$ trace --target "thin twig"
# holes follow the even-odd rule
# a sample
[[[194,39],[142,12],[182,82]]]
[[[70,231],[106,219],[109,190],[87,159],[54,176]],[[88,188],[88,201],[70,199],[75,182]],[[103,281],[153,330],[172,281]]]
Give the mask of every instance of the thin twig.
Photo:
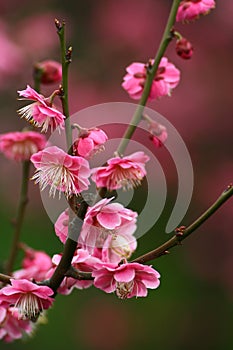
[[[176,18],[176,14],[181,0],[174,0],[172,5],[166,26],[157,52],[152,66],[148,68],[147,72],[147,76],[143,92],[141,97],[138,103],[136,110],[126,131],[118,147],[117,153],[122,156],[132,136],[138,125],[141,120],[143,112],[149,96],[152,84],[158,68],[160,62],[169,44],[173,37],[172,30]]]
[[[22,228],[23,222],[25,215],[26,206],[28,202],[28,189],[29,177],[30,165],[30,161],[24,161],[22,164],[22,172],[21,189],[19,202],[17,212],[16,218],[13,223],[14,225],[14,232],[12,244],[8,260],[6,264],[6,268],[5,269],[7,274],[11,274],[13,270],[15,261],[19,247],[18,245]]]
[[[95,278],[93,278],[91,273],[89,272],[84,272],[77,270],[71,266],[67,272],[65,274],[66,277],[71,277],[78,280],[92,280]]]
[[[69,212],[69,216],[68,237],[65,243],[63,252],[62,257],[51,278],[48,283],[49,287],[51,287],[55,293],[64,279],[65,275],[71,266],[71,262],[77,248],[77,238],[81,231],[81,227],[87,211],[88,205],[84,200],[81,195],[77,198],[76,195],[72,195],[68,200],[69,206],[70,208]],[[72,132],[69,120],[68,88],[68,68],[71,61],[71,57],[72,49],[70,48],[66,49],[65,32],[65,22],[60,23],[58,20],[55,20],[55,24],[57,28],[57,32],[59,36],[60,42],[61,51],[62,59],[62,92],[61,101],[62,99],[63,112],[66,117],[66,140],[68,149],[68,153],[72,155]]]
[[[132,262],[144,263],[148,262],[168,253],[169,249],[173,248],[175,246],[180,245],[183,240],[185,239],[199,227],[211,216],[233,195],[233,187],[231,183],[227,188],[211,206],[196,220],[192,224],[187,227],[182,226],[176,230],[176,234],[170,239],[160,246],[153,250],[133,260]]]

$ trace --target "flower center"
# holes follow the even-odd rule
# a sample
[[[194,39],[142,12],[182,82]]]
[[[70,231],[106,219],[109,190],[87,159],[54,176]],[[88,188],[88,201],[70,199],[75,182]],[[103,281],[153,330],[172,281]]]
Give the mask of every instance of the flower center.
[[[131,169],[124,169],[120,167],[118,167],[117,171],[108,179],[116,185],[118,185],[122,186],[123,190],[133,189],[135,187],[139,186],[141,182],[142,178],[141,174],[139,170],[130,168]]]
[[[38,149],[34,142],[33,142],[29,140],[24,140],[26,141],[16,142],[12,147],[12,153],[17,156],[18,155],[22,156],[25,158],[30,158],[30,156],[38,151]]]
[[[126,299],[132,291],[133,289],[134,284],[133,280],[129,282],[116,282],[116,295],[121,299]]]
[[[43,310],[42,304],[39,298],[33,294],[31,293],[27,293],[20,296],[15,305],[15,306],[18,310],[19,314],[19,318],[24,320],[28,319],[34,322],[37,320],[40,314]]]
[[[43,169],[38,169],[37,171],[32,178],[32,179],[36,180],[35,183],[39,183],[40,185],[41,190],[43,190],[49,185],[51,186],[49,191],[49,195],[53,197],[55,197],[56,191],[60,189],[59,195],[59,199],[61,195],[61,191],[66,193],[68,197],[77,192],[76,189],[74,182],[74,177],[72,173],[64,166],[61,164],[50,164],[48,165],[43,167]]]
[[[124,238],[120,236],[115,236],[117,237],[113,237],[111,244],[111,248],[115,254],[117,254],[119,257],[127,259],[131,257],[132,252],[128,243]]]

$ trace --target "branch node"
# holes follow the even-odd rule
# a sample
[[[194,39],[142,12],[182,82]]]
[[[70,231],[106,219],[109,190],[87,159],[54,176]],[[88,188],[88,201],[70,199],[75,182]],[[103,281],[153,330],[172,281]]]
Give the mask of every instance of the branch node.
[[[175,229],[176,235],[175,233],[178,242],[177,244],[179,245],[183,244],[181,242],[183,238],[184,232],[186,228],[186,226],[181,226]]]
[[[224,192],[225,193],[232,189],[233,188],[233,184],[231,182],[227,187]]]
[[[66,59],[66,61],[68,64],[71,63],[72,59],[72,52],[73,50],[71,46],[67,49],[65,57]]]
[[[58,31],[58,33],[59,33],[65,24],[64,20],[62,23],[57,19],[55,17],[55,25]]]

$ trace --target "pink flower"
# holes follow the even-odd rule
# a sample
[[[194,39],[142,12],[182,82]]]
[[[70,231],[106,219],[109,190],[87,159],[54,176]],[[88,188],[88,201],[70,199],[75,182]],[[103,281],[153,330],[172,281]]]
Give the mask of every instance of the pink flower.
[[[52,289],[46,286],[40,286],[33,283],[25,279],[15,280],[11,278],[11,286],[4,287],[0,291],[0,305],[5,307],[6,306],[15,306],[18,310],[19,314],[19,318],[24,319],[29,319],[34,321],[38,318],[40,314],[44,309],[48,309],[52,304],[53,300],[54,299],[50,297],[54,294]]]
[[[44,280],[47,272],[52,266],[52,264],[51,257],[44,252],[42,251],[38,251],[34,250],[31,248],[23,245],[24,253],[25,251],[25,256],[22,262],[22,269],[18,270],[13,273],[13,277],[17,279],[33,279],[37,281],[41,281]]]
[[[19,315],[17,309],[13,308],[7,308],[0,306],[0,339],[8,343],[21,338],[23,337],[25,333],[29,334],[32,332],[32,328],[31,324],[29,320],[25,320],[19,319]]]
[[[36,132],[30,131],[23,132],[11,132],[4,134],[0,135],[0,150],[7,158],[12,159],[18,161],[24,161],[30,159],[31,155],[41,150],[45,147],[46,143],[46,138],[42,135]]]
[[[52,132],[56,128],[60,129],[64,129],[64,121],[65,117],[62,113],[55,109],[50,100],[50,98],[46,98],[42,95],[38,93],[28,85],[26,90],[18,91],[19,95],[24,97],[23,100],[31,100],[36,102],[19,109],[18,112],[21,117],[24,118],[31,123],[36,127],[42,127],[42,132],[46,132],[50,126]]]
[[[61,149],[55,146],[51,146],[35,154],[31,158],[31,160],[37,170],[32,179],[34,179],[35,183],[39,183],[41,190],[43,190],[49,185],[51,186],[49,194],[55,197],[56,191],[64,192],[68,197],[74,194],[78,194],[87,189],[89,184],[88,178],[90,175],[90,170],[88,161],[81,157],[69,155]]]
[[[127,189],[131,189],[139,185],[146,174],[145,164],[150,158],[142,152],[136,152],[129,156],[112,158],[107,161],[107,166],[96,168],[92,170],[92,180],[96,183],[97,187],[105,187],[109,190],[115,190],[120,188]]]
[[[156,74],[152,84],[149,96],[149,101],[165,95],[170,95],[172,89],[178,85],[180,78],[180,71],[171,63],[170,63],[166,57],[162,57]],[[123,79],[122,87],[129,93],[130,97],[137,100],[141,98],[145,83],[146,79],[148,65],[138,62],[134,62],[126,68],[127,73]],[[153,64],[155,60],[150,60],[150,63]]]
[[[199,17],[199,15],[203,15],[208,14],[209,11],[215,7],[215,1],[213,0],[182,0],[179,6],[176,18],[177,21],[186,21],[193,20]]]
[[[81,233],[79,239],[79,246],[85,248],[91,253],[93,257],[98,257],[101,261],[105,262],[118,263],[124,258],[128,259],[136,248],[137,242],[133,234],[136,229],[136,221],[137,213],[123,209],[127,211],[127,216],[128,220],[121,220],[121,225],[111,230],[100,224],[98,214],[102,213],[105,216],[105,211],[114,212],[114,207],[108,205],[110,199],[104,199],[91,208],[88,209]],[[58,236],[62,243],[65,243],[68,235],[68,224],[69,218],[68,213],[68,209],[67,209],[61,213],[54,226],[57,237]],[[120,215],[119,211],[113,215]],[[124,207],[120,205],[121,210]]]
[[[41,83],[44,84],[51,84],[56,83],[61,81],[62,77],[62,67],[60,63],[52,60],[44,60],[46,61],[37,62],[34,68],[36,74],[38,71],[41,72]]]
[[[193,49],[192,45],[187,39],[183,38],[182,38],[178,40],[177,39],[176,46],[176,52],[181,58],[186,59],[190,59],[192,57],[193,53]]]
[[[92,128],[94,129],[82,129],[79,135],[79,138],[74,142],[73,147],[75,155],[77,155],[81,156],[85,158],[89,158],[94,154],[99,151],[103,149],[103,144],[107,141],[108,137],[107,136],[103,130],[96,128]]]
[[[147,296],[147,288],[154,289],[158,287],[160,283],[159,279],[161,275],[155,270],[149,266],[136,263],[125,263],[119,266],[114,264],[106,264],[102,266],[99,270],[93,271],[92,275],[94,278],[94,283],[95,287],[99,288],[108,293],[111,293],[115,291],[117,296],[122,299],[132,298],[133,296],[139,297],[143,297]]]
[[[109,203],[113,198],[107,199],[106,198],[101,200],[92,207],[89,207],[85,217],[80,236],[79,235],[78,243],[85,249],[86,249],[92,254],[95,247],[103,247],[108,236],[117,237],[120,230],[126,235],[132,235],[136,229],[136,221],[137,213],[129,209],[125,208],[121,204],[117,203]]]

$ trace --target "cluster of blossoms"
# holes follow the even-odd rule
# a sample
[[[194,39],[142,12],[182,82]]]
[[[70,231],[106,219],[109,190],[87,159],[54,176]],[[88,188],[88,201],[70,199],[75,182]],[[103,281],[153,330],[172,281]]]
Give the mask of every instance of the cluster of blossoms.
[[[38,319],[41,313],[53,305],[56,292],[67,296],[75,289],[85,289],[93,285],[107,293],[114,293],[121,299],[147,296],[148,289],[156,289],[160,284],[160,274],[151,266],[128,261],[138,244],[134,235],[137,228],[137,213],[114,201],[113,196],[95,202],[87,208],[82,221],[81,230],[77,230],[76,247],[70,265],[71,274],[66,273],[58,287],[52,290],[49,283],[66,252],[55,254],[52,258],[42,251],[37,251],[25,245],[20,245],[25,254],[20,270],[12,271],[8,286],[1,285],[0,294],[0,339],[9,342],[22,337],[23,333],[32,333],[33,325]],[[45,136],[37,132],[35,128],[40,128],[42,132],[64,129],[66,116],[56,108],[53,102],[56,96],[61,96],[61,90],[55,90],[50,97],[45,97],[28,85],[26,89],[18,91],[20,99],[33,101],[18,110],[19,115],[31,124],[29,129],[21,132],[12,132],[0,135],[0,150],[7,158],[23,162],[30,161],[36,169],[32,177],[42,190],[49,186],[49,195],[55,198],[57,191],[60,197],[63,192],[69,204],[74,198],[78,203],[84,191],[89,189],[91,181],[95,183],[97,191],[104,189],[109,192],[121,189],[128,190],[139,186],[146,175],[146,164],[150,159],[144,152],[139,151],[127,156],[116,154],[102,166],[91,169],[89,162],[90,158],[103,149],[108,137],[104,131],[96,127],[88,129],[75,125],[79,132],[69,152],[52,145],[47,145]],[[166,57],[162,57],[159,64],[151,86],[148,98],[153,100],[170,94],[180,81],[180,72]],[[150,60],[147,64],[135,62],[127,67],[122,87],[127,91],[132,99],[141,99],[148,76],[155,60]],[[215,4],[213,0],[194,0],[190,1],[181,1],[177,16],[177,21],[185,21],[195,19],[201,14],[207,13]],[[40,75],[41,84],[51,84],[60,82],[62,75],[61,65],[53,61],[44,61],[35,65],[35,72]],[[63,244],[72,239],[70,232],[72,221],[71,209],[69,207],[59,215],[54,226],[55,234]],[[168,136],[166,127],[153,120],[148,116],[142,116],[148,125],[148,135],[157,149],[164,144]],[[176,46],[177,53],[185,59],[190,58],[193,50],[191,45],[186,39],[179,37]]]

